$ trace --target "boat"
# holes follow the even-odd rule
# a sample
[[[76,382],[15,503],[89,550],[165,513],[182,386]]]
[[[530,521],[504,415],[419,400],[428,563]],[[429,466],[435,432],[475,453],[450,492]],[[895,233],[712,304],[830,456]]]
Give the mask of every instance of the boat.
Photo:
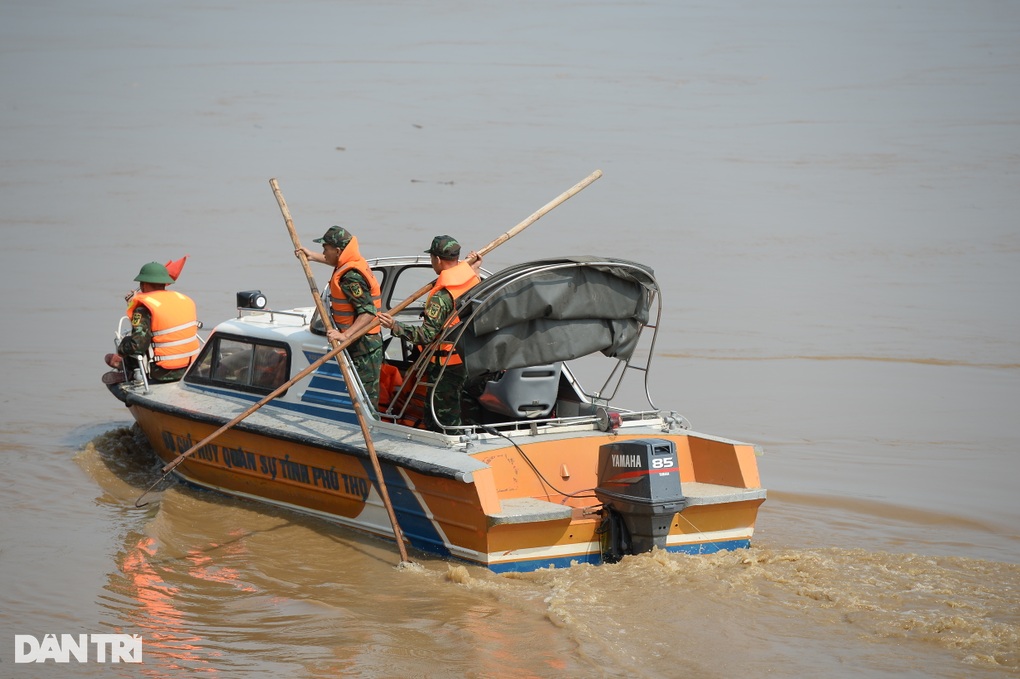
[[[654,549],[699,555],[749,546],[758,511],[766,496],[757,467],[758,446],[694,431],[685,416],[656,406],[649,392],[656,333],[661,324],[662,292],[650,267],[622,259],[576,255],[528,262],[494,273],[482,270],[482,281],[460,299],[460,320],[442,339],[456,343],[469,375],[464,424],[434,432],[422,427],[423,368],[430,354],[384,333],[386,372],[398,371],[403,383],[384,407],[372,408],[356,375],[348,385],[336,360],[322,360],[331,351],[317,307],[271,310],[260,290],[238,292],[237,315],[214,326],[182,381],[151,384],[140,370],[106,386],[128,408],[157,455],[178,478],[195,486],[302,512],[391,541],[399,535],[418,552],[480,566],[499,573],[612,562]],[[382,307],[391,310],[434,277],[428,255],[368,260],[382,287]],[[424,302],[416,301],[399,310],[398,320],[419,324]],[[365,414],[374,452],[366,443],[354,405]],[[287,383],[318,362],[307,378]],[[399,531],[394,530],[386,504],[390,502]],[[196,446],[220,428],[225,430],[205,445]],[[597,391],[581,385],[592,374]],[[625,397],[634,398],[639,406],[623,407]]]

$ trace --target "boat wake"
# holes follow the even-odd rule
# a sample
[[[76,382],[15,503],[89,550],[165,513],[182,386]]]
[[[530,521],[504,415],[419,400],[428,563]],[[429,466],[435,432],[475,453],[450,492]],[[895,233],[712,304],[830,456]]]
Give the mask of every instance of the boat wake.
[[[623,665],[629,656],[652,659],[644,668],[648,676],[668,676],[677,656],[685,657],[685,667],[702,667],[712,676],[732,676],[732,672],[756,668],[810,667],[811,657],[826,658],[853,658],[853,668],[906,672],[943,655],[949,676],[986,670],[993,672],[1020,670],[1020,565],[972,559],[878,552],[861,549],[776,549],[762,546],[695,557],[659,552],[626,557],[620,564],[531,573],[515,576],[545,588],[549,619],[572,631],[589,656],[614,658]],[[676,648],[667,654],[661,644],[672,636]],[[656,592],[654,596],[633,596],[637,592]],[[771,635],[770,630],[784,630],[781,637]]]
[[[85,444],[75,458],[79,465],[102,486],[106,492],[116,498],[118,502],[125,501],[131,502],[160,475],[160,463],[140,428],[135,424],[105,431],[97,435]],[[176,483],[172,478],[168,478],[164,487]]]

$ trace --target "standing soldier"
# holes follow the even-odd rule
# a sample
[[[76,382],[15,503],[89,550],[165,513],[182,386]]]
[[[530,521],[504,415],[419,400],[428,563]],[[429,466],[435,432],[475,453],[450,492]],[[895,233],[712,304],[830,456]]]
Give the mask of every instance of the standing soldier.
[[[357,238],[341,226],[331,226],[322,237],[313,241],[322,244],[321,254],[304,247],[300,248],[309,260],[328,264],[334,267],[329,286],[332,322],[335,327],[328,329],[327,336],[331,341],[343,342],[372,322],[381,309],[381,294],[379,285],[365,258],[361,255]],[[378,408],[380,371],[383,360],[383,347],[380,326],[375,326],[346,349],[353,365],[374,408]]]
[[[458,299],[479,282],[478,271],[481,267],[481,257],[475,252],[469,253],[474,262],[459,261],[461,247],[455,239],[447,235],[434,237],[430,248],[424,252],[431,254],[431,265],[438,277],[425,305],[423,325],[419,326],[405,325],[386,313],[378,313],[380,324],[390,329],[394,337],[404,338],[424,349],[446,330],[460,322],[456,309]],[[466,378],[466,371],[453,343],[443,342],[436,348],[429,365],[428,380],[433,384],[426,402],[435,406],[428,420],[430,429],[441,431],[443,426],[461,426],[461,394]],[[441,371],[443,379],[436,383]]]

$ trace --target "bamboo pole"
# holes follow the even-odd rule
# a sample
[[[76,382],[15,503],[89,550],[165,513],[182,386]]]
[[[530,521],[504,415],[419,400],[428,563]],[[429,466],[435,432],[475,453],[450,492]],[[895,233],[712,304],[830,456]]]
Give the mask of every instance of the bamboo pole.
[[[335,356],[344,378],[361,430],[377,480],[378,489],[392,526],[400,554],[402,563],[407,562],[408,558],[403,534],[391,502],[365,413],[359,399],[355,397],[353,372],[339,350]],[[284,218],[295,249],[302,264],[316,308],[325,323],[331,321],[332,316],[326,308],[317,288],[306,254],[302,248],[287,205],[275,177],[270,183]],[[336,340],[328,340],[335,350],[341,343]]]

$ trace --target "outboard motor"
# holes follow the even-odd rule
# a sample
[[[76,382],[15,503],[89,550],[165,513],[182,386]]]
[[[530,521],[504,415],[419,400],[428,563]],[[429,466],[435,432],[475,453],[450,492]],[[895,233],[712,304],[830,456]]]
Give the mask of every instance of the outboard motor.
[[[665,549],[667,536],[675,514],[683,510],[687,503],[681,489],[679,466],[674,443],[664,439],[640,439],[602,445],[599,450],[598,485],[594,494],[603,503],[601,528],[603,561],[611,563],[618,561],[624,554],[635,554],[650,551],[654,547]]]

